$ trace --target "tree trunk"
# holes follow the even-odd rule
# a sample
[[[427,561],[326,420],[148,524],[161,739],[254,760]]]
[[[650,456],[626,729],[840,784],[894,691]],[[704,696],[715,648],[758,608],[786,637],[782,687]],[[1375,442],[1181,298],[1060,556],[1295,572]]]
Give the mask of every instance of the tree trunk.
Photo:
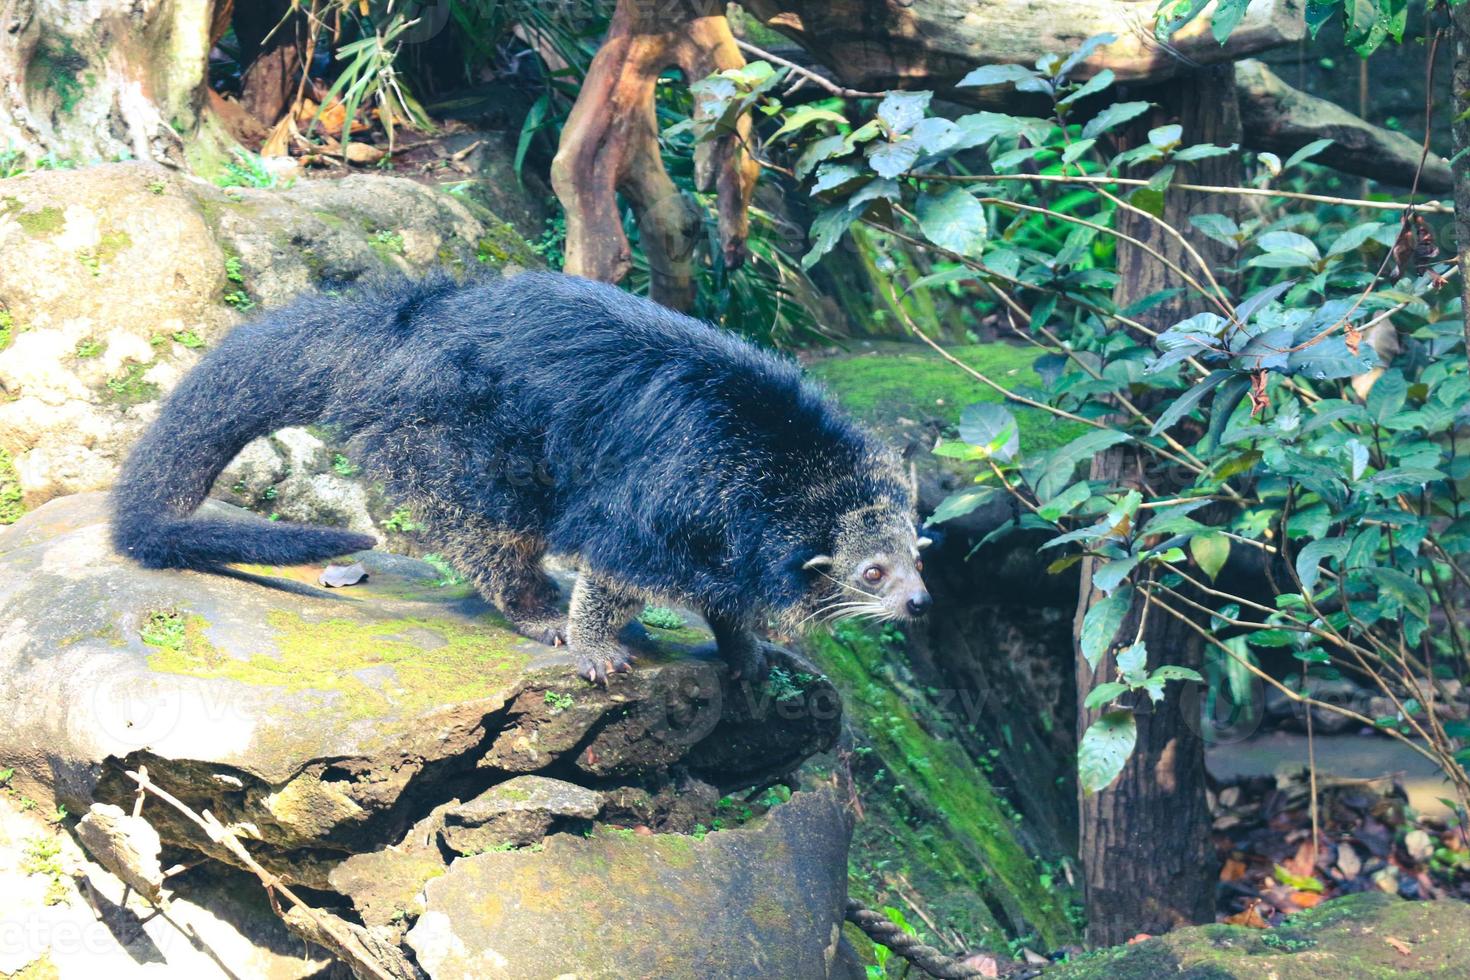
[[[1463,310],[1470,314],[1470,162],[1470,104],[1470,6],[1462,4],[1450,8],[1452,21],[1453,57],[1451,88],[1454,148],[1457,159],[1454,169],[1454,226]],[[1463,319],[1467,354],[1470,354],[1470,315]]]
[[[750,0],[744,6],[767,25],[791,36],[849,86],[864,90],[895,88],[947,88],[977,66],[1000,63],[1032,64],[1042,54],[1071,52],[1089,37],[1110,32],[1119,38],[1087,60],[1074,75],[1084,78],[1104,68],[1113,70],[1120,82],[1156,82],[1185,73],[1193,66],[1221,64],[1300,39],[1306,32],[1300,6],[1290,0],[1254,0],[1224,45],[1214,40],[1208,16],[1197,17],[1178,31],[1167,45],[1154,38],[1156,0],[1033,0],[1024,4],[995,0]],[[960,98],[1002,106],[1015,97],[1008,85],[960,91]]]
[[[1183,924],[1213,921],[1214,872],[1205,791],[1204,753],[1197,718],[1190,717],[1191,699],[1181,697],[1181,683],[1172,683],[1160,707],[1141,695],[1134,706],[1138,727],[1137,747],[1115,784],[1097,794],[1079,796],[1080,856],[1084,869],[1091,944],[1112,946],[1142,932],[1157,934]],[[1239,142],[1239,120],[1232,65],[1200,70],[1169,85],[1132,95],[1159,103],[1155,116],[1130,129],[1129,137],[1141,143],[1149,127],[1176,120],[1184,126],[1184,144]],[[1178,620],[1154,610],[1143,629],[1150,669],[1167,663],[1198,668],[1203,654],[1197,636]],[[1177,284],[1174,274],[1136,247],[1119,242],[1117,263],[1120,280],[1114,296],[1119,308]],[[1132,484],[1146,477],[1155,494],[1185,482],[1151,466],[1149,458],[1125,445],[1110,449],[1093,460],[1091,478]],[[1192,264],[1180,245],[1154,222],[1128,212],[1119,212],[1119,231],[1145,242],[1186,269]],[[1230,200],[1171,190],[1167,196],[1162,220],[1189,233],[1188,215],[1228,209]],[[1212,184],[1238,183],[1239,160],[1233,153],[1181,168],[1178,181]],[[1102,713],[1082,707],[1083,698],[1099,683],[1114,679],[1115,666],[1109,656],[1095,674],[1079,652],[1076,659],[1079,735]],[[1185,294],[1139,316],[1146,326],[1160,330],[1202,308],[1199,297]],[[1084,615],[1103,595],[1092,586],[1093,561],[1084,562],[1073,638],[1078,637]],[[1131,642],[1138,629],[1143,603],[1138,601],[1117,635]],[[1219,246],[1195,245],[1215,269],[1231,259]]]
[[[702,217],[667,175],[660,156],[654,91],[659,76],[667,67],[680,67],[688,83],[744,63],[724,15],[724,4],[715,0],[619,0],[606,39],[595,57],[562,133],[559,149],[552,166],[552,183],[567,215],[566,270],[573,274],[615,283],[631,268],[631,249],[623,228],[617,194],[625,193],[637,217],[641,242],[650,267],[652,298],[675,308],[688,309],[694,300],[693,256]],[[759,166],[745,148],[751,126],[748,118],[740,121],[737,133],[700,146],[695,172],[701,186],[717,188],[723,260],[731,268],[744,260],[749,204]]]
[[[307,28],[307,18],[300,12],[292,14],[289,0],[255,0],[238,5],[234,13],[233,23],[240,48],[241,64],[247,66],[242,74],[240,102],[244,109],[267,127],[273,127],[290,108],[300,87],[304,68],[302,58]]]
[[[204,98],[211,24],[211,3],[191,0],[0,0],[0,143],[33,158],[47,154],[84,163],[130,157],[181,166],[184,144],[197,130]]]

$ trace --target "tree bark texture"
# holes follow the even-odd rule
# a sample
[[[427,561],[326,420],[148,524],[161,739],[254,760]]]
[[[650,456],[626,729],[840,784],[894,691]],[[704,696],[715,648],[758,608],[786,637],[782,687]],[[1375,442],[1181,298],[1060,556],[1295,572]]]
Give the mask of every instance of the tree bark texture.
[[[1155,0],[1040,0],[1020,4],[1006,0],[750,0],[744,5],[766,24],[792,37],[835,73],[843,84],[862,90],[898,88],[948,88],[978,65],[1005,63],[1033,64],[1041,54],[1073,52],[1086,38],[1105,33],[1117,35],[1117,41],[1102,48],[1076,71],[1076,77],[1087,77],[1106,67],[1114,71],[1120,82],[1165,80],[1200,66],[1226,63],[1270,48],[1300,40],[1305,30],[1300,0],[1254,0],[1224,46],[1212,37],[1208,10],[1178,31],[1166,45],[1154,35]],[[1015,98],[1008,85],[968,91],[960,97],[1001,105]]]
[[[1451,8],[1453,61],[1451,87],[1452,91],[1453,145],[1457,159],[1454,165],[1454,223],[1458,265],[1463,309],[1466,313],[1464,324],[1467,353],[1470,353],[1470,117],[1470,66],[1470,6],[1462,4]]]
[[[290,3],[283,0],[252,0],[238,5],[234,12],[233,21],[240,50],[241,63],[246,66],[242,76],[240,102],[243,108],[267,127],[273,126],[292,106],[301,84],[304,67],[302,60],[307,28],[307,18],[300,12],[291,14]]]
[[[640,241],[650,265],[651,297],[674,308],[688,309],[694,300],[694,250],[700,236],[701,214],[668,176],[660,156],[655,100],[657,77],[668,67],[678,67],[689,83],[745,63],[726,22],[723,3],[712,0],[618,0],[607,37],[595,57],[562,133],[551,181],[567,215],[566,270],[572,274],[612,282],[620,281],[631,268],[631,247],[623,229],[618,194],[623,193],[637,216]],[[741,119],[736,133],[701,145],[696,158],[696,180],[701,188],[717,190],[721,254],[726,265],[733,268],[745,259],[749,205],[759,167],[747,148],[751,121]]]
[[[1157,934],[1183,924],[1213,921],[1215,879],[1205,787],[1204,751],[1197,715],[1198,700],[1186,697],[1182,684],[1171,683],[1163,703],[1155,707],[1145,695],[1132,698],[1139,733],[1135,750],[1115,784],[1091,796],[1079,792],[1080,857],[1084,870],[1091,944],[1114,945],[1142,932]],[[1159,109],[1130,129],[1127,138],[1140,143],[1150,127],[1173,121],[1184,125],[1183,143],[1238,143],[1240,123],[1232,67],[1226,64],[1181,77],[1169,85],[1129,94],[1158,103]],[[1141,635],[1147,647],[1149,670],[1167,663],[1198,668],[1202,658],[1201,642],[1188,626],[1155,608],[1148,615]],[[1180,286],[1175,275],[1147,253],[1120,240],[1116,259],[1120,280],[1114,296],[1120,308],[1163,289]],[[1148,457],[1123,445],[1100,454],[1092,463],[1091,478],[1133,484],[1147,482],[1155,494],[1176,489],[1188,480],[1152,467]],[[1153,221],[1120,210],[1119,231],[1143,241],[1188,270],[1193,265],[1180,244]],[[1229,211],[1231,199],[1171,190],[1166,197],[1163,221],[1189,234],[1189,214]],[[1079,651],[1076,660],[1079,735],[1102,713],[1082,707],[1083,698],[1099,683],[1116,679],[1111,653],[1094,673]],[[1217,184],[1238,183],[1239,158],[1232,153],[1181,168],[1178,181]],[[1183,294],[1140,315],[1146,326],[1159,331],[1204,307],[1198,296]],[[1083,560],[1074,642],[1087,611],[1104,596],[1092,584],[1093,560]],[[1116,645],[1128,646],[1138,634],[1143,605],[1140,597],[1119,631]],[[1214,243],[1192,242],[1215,270],[1234,258]]]
[[[195,0],[0,0],[0,148],[11,147],[32,158],[49,153],[83,163],[128,157],[181,165],[184,142],[196,132],[204,99],[211,24],[211,3]]]

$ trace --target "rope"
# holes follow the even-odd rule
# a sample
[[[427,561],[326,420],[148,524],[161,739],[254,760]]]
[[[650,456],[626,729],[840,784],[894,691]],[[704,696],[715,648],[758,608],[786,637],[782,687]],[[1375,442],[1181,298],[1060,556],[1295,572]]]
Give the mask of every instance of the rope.
[[[965,980],[983,976],[979,968],[965,965],[935,948],[921,942],[882,914],[866,908],[854,900],[848,900],[846,907],[846,919],[858,927],[874,942],[880,944],[913,963],[926,973],[940,980]]]

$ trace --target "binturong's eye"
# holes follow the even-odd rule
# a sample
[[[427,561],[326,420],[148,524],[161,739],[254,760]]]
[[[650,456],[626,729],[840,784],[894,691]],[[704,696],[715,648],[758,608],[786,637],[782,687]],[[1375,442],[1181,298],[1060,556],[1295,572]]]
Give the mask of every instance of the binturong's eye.
[[[883,569],[877,565],[870,565],[862,571],[862,576],[865,581],[871,584],[876,584],[882,580],[885,574]]]

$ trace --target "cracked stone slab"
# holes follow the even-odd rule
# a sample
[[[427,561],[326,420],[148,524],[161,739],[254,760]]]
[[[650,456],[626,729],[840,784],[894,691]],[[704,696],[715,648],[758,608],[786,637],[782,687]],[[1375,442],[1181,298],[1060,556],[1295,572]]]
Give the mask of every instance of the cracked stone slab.
[[[753,823],[697,838],[679,834],[642,835],[602,828],[592,837],[553,833],[542,850],[489,852],[455,860],[447,873],[426,883],[426,908],[405,939],[432,980],[478,977],[526,980],[558,976],[687,978],[742,977],[854,978],[863,976],[842,939],[850,815],[831,787],[800,792]]]
[[[96,802],[131,808],[133,788],[122,772],[143,763],[156,783],[239,829],[268,867],[290,870],[301,883],[324,888],[329,871],[347,855],[378,851],[401,837],[406,826],[459,793],[463,780],[544,770],[637,779],[684,764],[694,776],[724,789],[786,772],[836,740],[841,719],[828,709],[836,694],[824,678],[805,674],[790,653],[774,655],[790,674],[807,678],[795,701],[774,702],[765,692],[729,681],[722,664],[695,648],[708,634],[691,627],[648,639],[639,671],[603,690],[578,681],[566,653],[519,638],[468,586],[445,584],[439,572],[421,561],[375,552],[356,554],[370,575],[351,589],[327,590],[315,584],[321,568],[236,566],[225,574],[146,570],[117,557],[109,548],[106,497],[87,494],[51,501],[0,533],[0,710],[0,765],[15,768],[18,789],[84,813]],[[191,825],[164,808],[148,809],[163,842],[221,856]],[[214,501],[206,511],[227,517],[240,511]]]
[[[603,806],[603,796],[598,792],[560,780],[534,775],[524,775],[500,783],[468,802],[451,807],[446,811],[440,836],[445,845],[457,853],[468,855],[505,845],[524,846],[540,842],[557,821],[570,819],[591,820],[597,816]]]

